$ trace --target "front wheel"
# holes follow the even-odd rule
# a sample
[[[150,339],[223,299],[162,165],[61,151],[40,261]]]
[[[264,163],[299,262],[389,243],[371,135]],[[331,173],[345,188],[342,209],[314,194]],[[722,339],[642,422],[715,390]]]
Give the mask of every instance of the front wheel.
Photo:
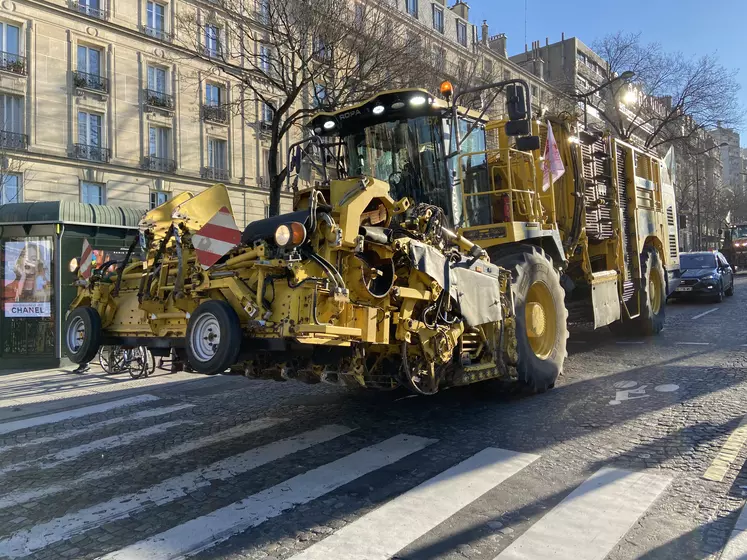
[[[733,296],[734,294],[734,282],[733,277],[729,288],[726,290],[725,295],[728,296]]]
[[[723,282],[721,281],[718,286],[718,291],[714,297],[713,299],[715,303],[720,303],[723,301],[724,297],[724,293]]]
[[[519,380],[537,392],[543,392],[553,387],[562,370],[567,353],[566,348],[568,335],[567,320],[567,312],[564,302],[564,294],[558,273],[542,250],[532,247],[523,252],[508,255],[498,260],[497,264],[511,270],[513,278],[512,289],[514,297],[516,317],[516,336],[518,359],[516,367]]]
[[[222,373],[237,361],[241,344],[241,325],[237,314],[227,302],[220,300],[211,300],[200,304],[190,318],[186,334],[186,355],[191,366],[199,373],[212,374]]]
[[[87,364],[95,358],[101,345],[102,335],[101,319],[99,314],[93,307],[79,307],[70,312],[67,318],[64,331],[67,354],[72,362],[78,364]]]

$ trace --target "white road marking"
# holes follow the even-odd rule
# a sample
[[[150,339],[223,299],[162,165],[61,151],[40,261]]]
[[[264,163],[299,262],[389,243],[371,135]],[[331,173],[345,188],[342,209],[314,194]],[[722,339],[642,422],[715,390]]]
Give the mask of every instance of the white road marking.
[[[291,560],[386,560],[484,494],[497,486],[536,460],[539,456],[491,448],[487,448],[459,464],[445,471],[369,513],[320,542],[293,556]]]
[[[69,538],[102,524],[126,517],[153,504],[164,505],[206,486],[210,485],[212,481],[229,479],[291,454],[349,433],[353,429],[342,426],[330,425],[322,428],[268,444],[222,460],[179,476],[173,477],[151,487],[107,501],[35,526],[30,529],[16,532],[6,539],[0,540],[0,557],[16,558]]]
[[[83,455],[94,451],[110,449],[130,444],[134,441],[158,434],[180,425],[189,424],[195,424],[195,422],[187,420],[176,420],[152,426],[125,434],[112,436],[93,441],[89,443],[77,446],[71,448],[0,468],[0,475],[25,469],[38,464],[41,469],[51,469],[63,463],[74,460]]]
[[[149,409],[141,411],[125,416],[115,418],[95,423],[83,428],[74,429],[61,432],[54,435],[41,437],[15,444],[0,447],[0,454],[11,449],[32,446],[71,438],[83,434],[101,429],[110,426],[122,423],[157,417],[181,410],[194,407],[194,405],[185,403],[171,406]]]
[[[612,549],[671,482],[671,478],[642,472],[633,472],[619,469],[603,468],[586,480],[560,503],[533,525],[507,548],[497,556],[495,560],[518,560],[551,558],[555,560],[603,560]]]
[[[720,560],[744,560],[747,556],[747,507],[743,507],[732,532],[720,556]]]
[[[123,399],[56,413],[47,415],[18,420],[0,424],[0,435],[28,428],[46,424],[55,423],[71,419],[108,411],[113,409],[145,403],[159,400],[159,398],[152,395],[145,394]]]
[[[239,533],[280,515],[284,512],[318,498],[350,482],[395,462],[432,444],[437,440],[401,434],[373,446],[367,447],[335,461],[306,472],[246,498],[112,553],[105,555],[101,560],[162,560],[179,558],[205,550]]]
[[[675,345],[702,345],[702,346],[706,345],[710,345],[712,343],[706,342],[675,342]]]
[[[691,320],[696,320],[709,314],[718,310],[718,307],[716,307],[692,317]]]
[[[251,433],[272,427],[288,421],[288,419],[280,418],[262,418],[220,432],[192,440],[168,449],[158,454],[140,459],[132,460],[122,464],[82,474],[74,479],[63,483],[26,491],[15,491],[0,497],[0,509],[15,506],[55,494],[61,492],[68,492],[93,481],[113,476],[131,469],[143,463],[147,463],[157,460],[166,460],[172,457],[191,452],[218,443],[238,438]]]

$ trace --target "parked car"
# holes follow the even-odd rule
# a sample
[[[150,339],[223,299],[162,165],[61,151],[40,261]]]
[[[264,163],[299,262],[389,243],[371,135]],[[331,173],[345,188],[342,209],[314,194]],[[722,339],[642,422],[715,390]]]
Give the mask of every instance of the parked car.
[[[672,294],[669,298],[687,298],[708,297],[717,302],[722,302],[724,295],[731,297],[734,293],[734,272],[722,253],[718,251],[682,253],[680,257],[681,282]]]

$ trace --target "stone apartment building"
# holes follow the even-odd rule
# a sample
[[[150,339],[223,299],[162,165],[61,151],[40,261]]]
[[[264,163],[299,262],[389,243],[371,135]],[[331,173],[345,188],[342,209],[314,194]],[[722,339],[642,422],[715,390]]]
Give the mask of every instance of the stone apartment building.
[[[725,184],[734,189],[736,193],[743,196],[747,193],[747,176],[743,175],[743,154],[740,145],[740,136],[738,132],[733,129],[720,126],[709,132],[717,144],[727,144],[719,148],[721,160],[723,167],[723,180]]]
[[[216,21],[214,31],[199,39],[200,49],[219,49],[224,38],[220,31],[220,12],[210,1],[190,0],[0,0],[0,159],[4,165],[0,203],[60,200],[150,208],[185,190],[198,191],[218,181],[227,183],[238,223],[245,223],[264,216],[267,208],[267,109],[258,104],[242,118],[224,107],[240,93],[227,78],[218,78],[181,46],[186,42],[174,40],[177,14],[184,9],[196,10],[197,18]],[[486,23],[480,30],[469,22],[469,6],[461,1],[448,8],[444,0],[397,0],[395,9],[411,30],[432,44],[434,60],[450,61],[451,67],[473,61],[498,79],[520,75],[530,80],[538,101],[547,88],[541,80],[506,58],[504,35],[489,36]]]

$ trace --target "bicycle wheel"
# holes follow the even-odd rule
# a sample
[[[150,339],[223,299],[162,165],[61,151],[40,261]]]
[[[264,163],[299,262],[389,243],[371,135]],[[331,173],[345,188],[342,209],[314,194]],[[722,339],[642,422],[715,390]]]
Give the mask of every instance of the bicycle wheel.
[[[149,365],[147,357],[143,351],[144,347],[136,347],[127,351],[127,369],[129,374],[133,379],[137,379],[147,375],[149,370]]]
[[[121,347],[115,346],[102,346],[99,352],[99,363],[106,374],[114,374],[121,373],[124,368],[124,352]]]
[[[145,361],[147,367],[145,375],[146,377],[155,372],[156,366],[156,361],[154,356],[150,350],[146,347],[140,347],[145,357]]]

